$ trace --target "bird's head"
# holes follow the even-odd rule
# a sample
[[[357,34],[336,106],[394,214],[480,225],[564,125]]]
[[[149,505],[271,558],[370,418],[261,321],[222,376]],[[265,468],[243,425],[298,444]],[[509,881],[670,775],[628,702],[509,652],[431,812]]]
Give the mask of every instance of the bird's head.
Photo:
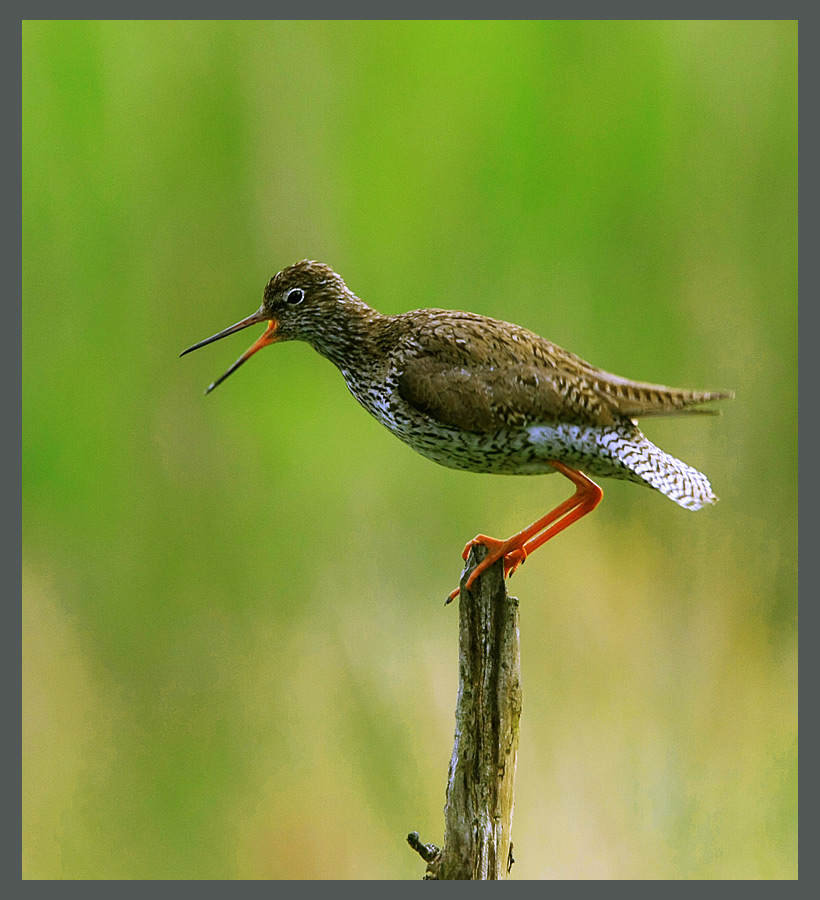
[[[289,340],[305,340],[322,353],[344,332],[346,323],[356,310],[369,309],[351,293],[340,276],[324,263],[304,259],[282,270],[270,280],[265,289],[262,306],[253,314],[230,327],[186,349],[181,356],[252,325],[267,323],[267,329],[236,362],[218,379],[207,388],[207,394],[223,381],[256,352],[269,344]]]

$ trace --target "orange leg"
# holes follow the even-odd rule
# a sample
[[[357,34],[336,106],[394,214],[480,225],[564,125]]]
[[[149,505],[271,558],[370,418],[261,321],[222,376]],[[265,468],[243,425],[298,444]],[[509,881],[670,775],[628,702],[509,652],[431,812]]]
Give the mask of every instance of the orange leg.
[[[526,528],[504,541],[479,534],[465,546],[462,556],[466,560],[472,547],[478,544],[488,547],[491,551],[475,568],[469,577],[465,586],[469,590],[479,576],[501,558],[504,558],[504,576],[510,576],[530,553],[595,508],[603,497],[601,488],[581,472],[556,461],[549,461],[552,466],[572,481],[577,486],[573,496]],[[447,604],[460,593],[458,588],[448,596]]]

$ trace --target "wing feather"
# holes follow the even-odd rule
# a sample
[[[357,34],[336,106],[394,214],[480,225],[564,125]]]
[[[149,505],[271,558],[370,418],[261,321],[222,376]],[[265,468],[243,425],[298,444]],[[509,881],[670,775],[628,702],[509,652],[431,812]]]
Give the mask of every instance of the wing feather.
[[[557,421],[603,426],[640,417],[713,411],[692,408],[704,403],[734,396],[731,392],[691,391],[625,379],[595,367],[536,334],[515,325],[466,313],[426,310],[431,316],[428,326],[414,333],[411,350],[408,346],[398,384],[399,393],[411,406],[444,424],[474,432],[491,432],[501,428],[551,424]]]

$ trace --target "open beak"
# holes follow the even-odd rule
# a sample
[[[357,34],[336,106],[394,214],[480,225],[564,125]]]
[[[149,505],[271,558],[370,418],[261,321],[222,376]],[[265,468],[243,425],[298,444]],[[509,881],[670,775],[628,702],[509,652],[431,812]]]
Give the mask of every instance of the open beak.
[[[268,312],[263,307],[250,316],[214,335],[193,345],[182,352],[181,356],[243,329],[267,321],[267,329],[235,363],[219,378],[210,385],[205,391],[206,395],[222,382],[237,369],[248,359],[259,350],[278,339],[275,335],[278,324],[276,320],[271,318]]]

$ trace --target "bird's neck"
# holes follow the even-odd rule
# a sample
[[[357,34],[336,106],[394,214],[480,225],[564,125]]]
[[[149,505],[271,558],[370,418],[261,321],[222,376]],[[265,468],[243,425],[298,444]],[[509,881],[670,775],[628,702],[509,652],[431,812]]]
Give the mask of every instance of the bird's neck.
[[[336,307],[323,323],[321,334],[312,342],[315,349],[343,371],[355,371],[368,367],[381,351],[389,319],[353,295],[349,293]]]

